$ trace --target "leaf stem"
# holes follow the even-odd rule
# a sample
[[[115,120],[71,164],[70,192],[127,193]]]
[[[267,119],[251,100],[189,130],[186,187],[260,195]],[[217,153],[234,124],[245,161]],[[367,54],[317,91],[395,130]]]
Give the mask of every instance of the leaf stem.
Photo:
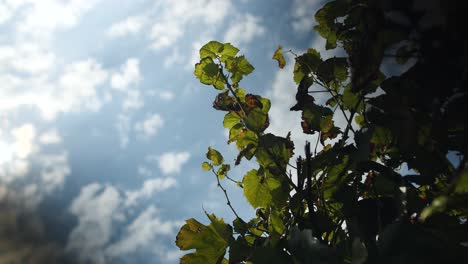
[[[226,190],[221,184],[219,178],[213,168],[211,170],[215,176],[217,180],[217,185],[223,192],[227,202],[227,204],[230,208],[231,210],[237,218],[240,218],[235,210],[232,205]]]

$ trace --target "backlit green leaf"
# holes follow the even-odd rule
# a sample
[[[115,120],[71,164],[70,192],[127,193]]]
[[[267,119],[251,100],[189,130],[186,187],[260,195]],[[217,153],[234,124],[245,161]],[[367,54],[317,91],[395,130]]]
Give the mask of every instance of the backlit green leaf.
[[[210,147],[209,146],[206,156],[209,160],[211,160],[213,165],[215,166],[219,166],[220,165],[224,162],[224,160],[221,154],[216,150]]]
[[[284,68],[284,67],[286,64],[285,58],[284,58],[282,50],[282,46],[279,46],[275,52],[272,58],[273,59],[278,61],[278,64],[279,68]]]
[[[235,125],[239,123],[240,119],[238,113],[231,111],[225,115],[223,122],[223,126],[228,129],[230,129]]]
[[[229,171],[230,169],[230,165],[228,164],[222,164],[221,166],[216,173],[216,175],[217,175],[219,179],[224,179]]]
[[[268,115],[261,110],[262,109],[255,108],[247,114],[247,116],[244,120],[246,127],[251,130],[255,132],[262,132],[268,127],[269,123],[268,119]]]
[[[186,224],[181,228],[176,238],[176,245],[182,250],[188,250],[195,249],[195,252],[184,255],[181,259],[180,263],[193,264],[211,263],[214,264],[220,263],[224,257],[228,243],[232,236],[232,231],[229,225],[225,224],[222,219],[218,219],[213,215],[209,215],[211,221],[211,225],[205,226],[193,218],[186,220]]]
[[[208,85],[212,85],[217,89],[221,90],[224,89],[224,80],[220,72],[216,69],[217,73],[214,72],[214,68],[217,67],[216,65],[210,57],[209,57],[202,59],[200,62],[195,65],[194,75],[199,79],[201,83]]]
[[[208,57],[212,59],[215,59],[220,52],[221,52],[223,48],[223,44],[217,41],[211,41],[206,44],[200,49],[200,58],[202,59]]]
[[[280,181],[277,180],[264,174],[259,174],[257,170],[250,170],[243,178],[244,191],[244,195],[250,204],[255,208],[262,207],[266,207],[272,204],[274,200],[275,190],[279,189],[281,185]]]
[[[202,164],[202,168],[204,171],[208,171],[211,170],[212,166],[211,164],[207,162],[203,162]]]

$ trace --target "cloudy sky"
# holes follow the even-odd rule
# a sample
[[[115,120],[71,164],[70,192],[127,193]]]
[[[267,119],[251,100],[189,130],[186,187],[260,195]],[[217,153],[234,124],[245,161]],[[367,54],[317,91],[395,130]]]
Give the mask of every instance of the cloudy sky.
[[[272,98],[271,123],[269,131],[284,135],[300,123],[298,113],[289,113],[288,109],[294,104],[295,87],[292,81],[292,64],[280,71],[271,56],[279,44],[298,53],[310,46],[322,50],[323,44],[315,39],[311,24],[320,0],[121,0],[0,0],[0,262],[22,259],[47,261],[54,258],[81,263],[177,263],[181,254],[174,244],[175,235],[185,219],[194,217],[205,222],[204,209],[230,221],[234,217],[225,204],[223,195],[216,187],[214,177],[202,171],[200,165],[204,160],[207,147],[211,146],[221,151],[227,160],[234,160],[234,148],[226,144],[226,133],[222,126],[222,114],[210,108],[216,92],[212,88],[200,84],[193,75],[193,67],[198,58],[198,49],[209,40],[229,41],[240,49],[257,69],[240,84],[248,91]],[[243,200],[240,189],[225,182],[237,211],[248,220],[252,212]],[[233,170],[232,177],[239,179],[252,164],[246,163]],[[299,142],[306,138],[295,129],[292,137]]]

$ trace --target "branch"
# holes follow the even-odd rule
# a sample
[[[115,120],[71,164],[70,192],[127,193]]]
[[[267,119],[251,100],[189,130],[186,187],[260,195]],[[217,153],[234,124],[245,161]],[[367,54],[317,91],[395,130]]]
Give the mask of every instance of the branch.
[[[240,218],[235,210],[232,206],[228,195],[226,190],[221,184],[218,177],[213,168],[211,170],[215,176],[217,180],[217,186],[222,190],[227,201],[227,205],[229,206],[231,210],[237,218]]]

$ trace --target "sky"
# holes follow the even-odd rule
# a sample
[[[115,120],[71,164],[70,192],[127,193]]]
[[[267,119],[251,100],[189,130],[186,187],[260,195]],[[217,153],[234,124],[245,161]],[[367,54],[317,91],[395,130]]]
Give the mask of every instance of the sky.
[[[200,165],[204,161],[208,145],[218,149],[228,162],[234,160],[236,147],[227,145],[227,133],[222,125],[223,113],[211,108],[216,92],[213,88],[200,84],[193,74],[200,47],[210,40],[229,42],[238,47],[256,69],[241,82],[241,86],[251,92],[270,98],[272,102],[270,132],[283,136],[292,131],[292,137],[299,145],[314,138],[301,134],[299,113],[287,110],[294,104],[295,86],[292,79],[293,61],[289,53],[287,66],[281,70],[271,58],[278,45],[299,53],[312,46],[323,52],[324,43],[312,32],[313,15],[320,5],[319,0],[121,0],[0,0],[0,263],[19,260],[37,263],[58,259],[63,263],[176,263],[183,253],[174,245],[175,235],[186,219],[194,217],[207,224],[203,209],[230,222],[234,216],[229,210],[213,175],[203,172]],[[223,181],[238,213],[247,220],[255,214],[245,201],[239,188]],[[256,165],[251,162],[245,162],[232,170],[231,176],[240,180],[245,172]]]

